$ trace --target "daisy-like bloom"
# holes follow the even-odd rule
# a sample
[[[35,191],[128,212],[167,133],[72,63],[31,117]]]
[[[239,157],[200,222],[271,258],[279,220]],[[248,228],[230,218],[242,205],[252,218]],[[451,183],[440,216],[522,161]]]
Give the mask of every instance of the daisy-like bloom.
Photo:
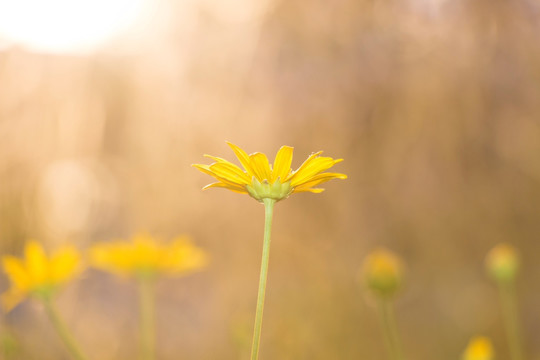
[[[298,169],[293,171],[291,167],[293,154],[293,148],[289,146],[282,146],[276,155],[272,166],[264,153],[254,153],[249,155],[238,146],[228,142],[243,168],[236,165],[222,158],[204,155],[216,161],[210,165],[194,164],[197,169],[219,180],[206,186],[202,190],[214,187],[220,187],[236,192],[249,195],[265,205],[265,218],[263,248],[253,339],[251,351],[251,360],[258,360],[268,268],[269,257],[271,228],[274,204],[294,193],[305,192],[319,193],[325,190],[316,186],[333,179],[347,179],[346,174],[324,172],[343,160],[320,156],[322,151],[310,155]]]
[[[91,261],[94,267],[123,276],[147,277],[159,274],[174,275],[180,275],[201,269],[206,266],[208,259],[205,252],[191,243],[187,237],[180,237],[168,244],[162,244],[152,237],[144,233],[133,237],[132,241],[118,241],[96,244],[90,250]]]
[[[71,246],[62,247],[57,250],[49,257],[39,243],[35,241],[29,241],[25,246],[23,259],[8,255],[2,257],[2,261],[3,267],[11,283],[11,288],[1,295],[1,304],[6,311],[10,310],[26,297],[31,296],[46,299],[53,295],[60,286],[75,277],[82,269],[79,252]]]
[[[266,155],[258,152],[249,155],[238,146],[228,142],[242,166],[242,168],[222,158],[206,155],[216,162],[210,165],[193,164],[193,166],[205,173],[215,178],[219,181],[208,185],[202,189],[217,187],[225,188],[240,193],[248,194],[259,201],[270,199],[277,201],[287,198],[292,193],[306,192],[319,193],[325,189],[315,187],[322,183],[334,179],[347,179],[346,174],[324,172],[343,160],[320,156],[322,151],[312,154],[296,171],[291,169],[293,153],[293,148],[289,146],[282,146],[276,155],[273,166],[269,162]]]
[[[492,344],[489,338],[482,336],[478,336],[471,339],[462,357],[463,360],[494,360],[494,353]]]

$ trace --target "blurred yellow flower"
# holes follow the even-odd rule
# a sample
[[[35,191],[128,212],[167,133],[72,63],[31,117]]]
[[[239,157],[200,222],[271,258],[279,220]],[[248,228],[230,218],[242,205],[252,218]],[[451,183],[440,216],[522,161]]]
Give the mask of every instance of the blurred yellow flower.
[[[142,234],[134,237],[131,242],[125,241],[119,241],[96,244],[90,250],[91,261],[94,267],[123,276],[151,276],[157,274],[179,275],[200,269],[206,266],[208,259],[206,253],[201,249],[193,245],[187,237],[180,237],[168,244],[161,244],[151,236]]]
[[[401,259],[396,255],[390,251],[384,248],[378,248],[369,254],[364,261],[361,274],[368,288],[376,294],[385,297],[392,296],[399,288],[402,282],[403,272],[403,265]]]
[[[23,259],[8,255],[2,257],[2,261],[3,267],[11,283],[11,288],[1,295],[1,302],[4,309],[8,311],[14,307],[28,295],[44,298],[51,296],[58,286],[72,279],[82,268],[78,251],[74,248],[70,246],[60,248],[49,257],[45,253],[41,245],[35,241],[29,241],[25,246]]]
[[[463,355],[462,360],[490,360],[494,359],[494,352],[492,344],[489,338],[481,336],[478,336],[471,339]]]
[[[228,142],[244,169],[222,158],[206,155],[216,162],[210,165],[193,164],[201,171],[215,178],[219,181],[208,185],[202,190],[214,187],[222,187],[240,193],[248,194],[259,201],[270,199],[277,201],[287,198],[291,193],[306,192],[321,193],[324,189],[314,187],[320,184],[333,179],[346,179],[347,175],[338,173],[326,173],[325,171],[343,160],[319,156],[322,152],[313,153],[295,172],[291,168],[293,153],[293,148],[289,146],[282,146],[276,155],[273,166],[269,164],[267,156],[262,153],[254,153],[249,155],[239,147]]]

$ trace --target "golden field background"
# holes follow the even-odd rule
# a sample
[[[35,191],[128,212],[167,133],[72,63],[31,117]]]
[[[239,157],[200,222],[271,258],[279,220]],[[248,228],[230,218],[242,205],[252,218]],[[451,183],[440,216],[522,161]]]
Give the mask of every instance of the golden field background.
[[[203,153],[234,159],[225,139],[251,152],[262,151],[272,158],[281,145],[295,146],[294,169],[313,151],[324,150],[326,155],[346,160],[334,168],[350,178],[325,184],[322,195],[298,194],[276,205],[260,358],[285,360],[382,359],[386,356],[377,317],[359,281],[358,273],[362,260],[373,247],[385,246],[401,255],[408,266],[406,284],[395,306],[407,359],[458,359],[471,335],[490,335],[501,360],[509,358],[496,290],[484,274],[483,261],[486,252],[498,242],[510,242],[521,250],[523,266],[518,288],[527,358],[540,360],[540,245],[540,7],[534,1],[394,0],[277,1],[203,0],[182,1],[160,0],[137,28],[88,55],[44,54],[13,47],[0,50],[0,253],[20,254],[25,240],[37,238],[50,248],[70,242],[85,250],[95,241],[124,238],[143,230],[167,240],[186,233],[212,256],[207,270],[183,278],[163,279],[157,289],[158,359],[248,359],[255,306],[263,228],[263,207],[248,197],[219,189],[199,191],[212,180],[189,165],[208,162]],[[137,358],[137,293],[133,284],[90,269],[57,298],[62,314],[92,360]],[[12,359],[68,359],[39,304],[28,301],[0,319],[0,332],[14,337],[19,347]],[[0,289],[8,289],[7,279],[2,274]]]

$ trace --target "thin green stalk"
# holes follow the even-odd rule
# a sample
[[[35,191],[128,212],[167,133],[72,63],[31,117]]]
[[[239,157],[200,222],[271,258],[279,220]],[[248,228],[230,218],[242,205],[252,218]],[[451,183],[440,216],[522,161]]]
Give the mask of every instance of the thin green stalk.
[[[518,315],[518,308],[516,298],[515,287],[513,282],[506,283],[499,283],[499,288],[503,315],[503,319],[506,330],[512,360],[524,360],[523,353]]]
[[[384,298],[377,298],[378,304],[379,315],[383,332],[385,339],[385,343],[391,360],[402,360],[404,359],[400,343],[397,327],[393,310],[391,300]]]
[[[78,360],[86,360],[86,358],[83,354],[75,340],[62,319],[59,314],[50,296],[48,296],[43,298],[43,301],[46,312],[54,327],[60,337],[66,346],[73,359]]]
[[[275,200],[266,198],[263,201],[265,208],[265,219],[264,238],[262,256],[258,294],[254,329],[251,353],[251,360],[257,360],[258,358],[261,332],[264,304],[269,259],[270,241],[273,211]]]
[[[154,283],[152,278],[148,276],[142,276],[138,279],[139,285],[140,317],[141,345],[141,360],[155,360],[155,319],[154,288]]]

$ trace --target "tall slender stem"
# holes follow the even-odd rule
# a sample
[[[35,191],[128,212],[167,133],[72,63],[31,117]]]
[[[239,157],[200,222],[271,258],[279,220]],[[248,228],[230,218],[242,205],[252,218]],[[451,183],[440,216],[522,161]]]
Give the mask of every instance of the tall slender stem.
[[[518,310],[515,292],[514,282],[502,283],[502,281],[499,285],[503,315],[503,319],[507,334],[511,356],[511,360],[524,360],[521,340],[520,329],[518,318]]]
[[[155,324],[154,283],[153,278],[149,276],[142,276],[138,279],[139,285],[140,317],[141,345],[141,360],[155,360]]]
[[[265,207],[265,221],[264,236],[262,256],[258,294],[254,329],[251,353],[251,360],[257,360],[258,358],[263,314],[265,294],[266,285],[269,260],[270,242],[273,211],[275,200],[266,198],[268,199],[262,199]]]
[[[379,315],[387,349],[391,360],[402,360],[404,359],[399,338],[395,317],[393,312],[391,300],[384,298],[378,298]]]
[[[86,358],[83,354],[75,340],[62,319],[59,314],[50,296],[43,297],[44,306],[47,314],[53,325],[58,334],[66,346],[73,359],[78,360],[86,360]]]

